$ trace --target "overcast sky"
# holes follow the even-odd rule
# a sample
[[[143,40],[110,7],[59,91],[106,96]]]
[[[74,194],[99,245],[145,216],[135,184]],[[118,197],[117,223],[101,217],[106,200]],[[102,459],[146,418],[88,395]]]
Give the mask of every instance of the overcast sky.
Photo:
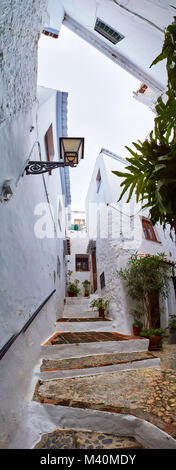
[[[133,97],[133,91],[137,90],[140,82],[133,77],[67,28],[63,26],[58,40],[47,37],[43,35],[39,42],[38,84],[44,86],[69,93],[68,102],[68,136],[79,137],[85,137],[85,150],[84,159],[79,163],[78,167],[70,170],[72,202],[72,209],[84,210],[85,198],[96,158],[103,147],[123,157],[130,156],[129,152],[125,149],[125,145],[131,146],[131,142],[144,139],[153,127],[154,115],[146,106],[137,102]]]

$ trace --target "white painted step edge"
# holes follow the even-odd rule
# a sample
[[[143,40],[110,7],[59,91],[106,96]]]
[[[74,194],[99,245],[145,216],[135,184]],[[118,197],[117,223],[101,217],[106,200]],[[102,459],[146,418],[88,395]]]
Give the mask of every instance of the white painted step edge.
[[[51,345],[46,345],[42,344],[41,346],[43,358],[66,358],[73,356],[75,357],[79,357],[82,355],[87,355],[101,353],[105,354],[105,353],[128,352],[135,352],[146,351],[148,350],[149,340],[147,339],[143,339],[139,340],[109,341],[90,343],[69,344]],[[47,342],[47,340],[44,341]]]
[[[25,416],[23,412],[23,421],[19,432],[14,433],[14,437],[13,448],[32,449],[39,441],[42,434],[54,432],[57,429],[67,429],[92,431],[113,434],[120,436],[133,436],[141,444],[150,449],[176,449],[176,440],[168,434],[149,422],[145,420],[129,414],[118,414],[93,410],[83,409],[61,406],[57,406],[50,404],[42,404],[33,401],[27,409]],[[135,455],[136,451],[131,453]],[[28,431],[26,434],[26,427]]]
[[[109,366],[96,367],[81,369],[68,370],[48,371],[41,372],[36,374],[36,378],[46,381],[49,380],[54,380],[61,379],[69,377],[70,378],[76,377],[91,376],[117,372],[122,371],[152,368],[160,368],[160,358],[154,358],[152,359],[148,359],[130,362],[128,363],[116,364]]]

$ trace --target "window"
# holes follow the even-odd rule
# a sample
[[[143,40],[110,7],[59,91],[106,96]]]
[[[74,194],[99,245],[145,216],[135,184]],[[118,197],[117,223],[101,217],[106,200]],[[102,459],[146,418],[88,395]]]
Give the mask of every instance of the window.
[[[100,286],[102,290],[105,286],[105,276],[103,271],[102,274],[100,276]]]
[[[76,255],[76,271],[89,271],[89,256],[87,255]]]
[[[52,124],[51,124],[47,131],[45,135],[45,146],[46,150],[47,158],[48,161],[52,161],[54,157],[54,147],[53,132],[53,128]],[[51,171],[49,172],[50,176],[52,174]]]
[[[146,239],[153,241],[157,241],[157,238],[152,224],[150,220],[142,218],[142,223],[144,234]]]
[[[97,18],[96,20],[95,29],[94,27],[95,31],[96,31],[111,42],[111,43],[116,44],[124,38],[124,36],[102,21],[101,19]]]
[[[100,170],[99,168],[96,179],[97,188],[97,192],[98,194],[101,184],[101,175]]]

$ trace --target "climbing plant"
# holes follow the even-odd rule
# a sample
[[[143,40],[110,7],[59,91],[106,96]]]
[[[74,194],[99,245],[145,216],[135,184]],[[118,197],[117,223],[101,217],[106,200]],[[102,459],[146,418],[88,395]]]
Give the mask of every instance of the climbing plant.
[[[119,202],[124,194],[128,191],[128,197],[127,202],[129,202],[134,191],[136,195],[136,201],[142,203],[142,207],[148,207],[152,223],[160,222],[165,229],[166,224],[170,224],[171,229],[176,227],[176,23],[174,18],[173,23],[167,27],[164,41],[162,51],[153,62],[150,67],[165,59],[168,78],[166,96],[166,100],[159,96],[156,107],[156,117],[154,121],[154,128],[144,142],[139,141],[133,142],[134,150],[126,146],[127,150],[131,153],[131,157],[126,158],[129,164],[126,168],[124,172],[116,171],[112,171],[116,176],[124,178],[121,184],[123,188],[119,198]]]

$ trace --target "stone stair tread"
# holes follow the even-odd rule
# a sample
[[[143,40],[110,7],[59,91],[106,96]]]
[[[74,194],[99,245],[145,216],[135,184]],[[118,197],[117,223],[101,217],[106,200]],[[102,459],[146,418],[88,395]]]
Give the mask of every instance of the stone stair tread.
[[[57,321],[57,323],[68,322],[91,322],[106,321],[104,322],[109,321],[113,321],[113,320],[109,318],[95,317],[85,317],[87,318],[80,317],[76,318],[75,316],[75,318],[67,317],[62,317],[64,318],[59,318]]]
[[[119,414],[133,415],[138,418],[146,420],[167,432],[169,422],[170,434],[175,437],[176,428],[175,424],[176,420],[175,407],[175,373],[172,369],[170,380],[168,383],[168,370],[154,369],[144,368],[146,369],[122,371],[108,374],[50,380],[39,380],[36,386],[33,399],[42,404],[49,404],[53,407],[57,405],[67,408],[88,410],[115,414]],[[163,406],[161,408],[161,394]]]
[[[57,332],[44,343],[44,346],[50,345],[69,344],[74,344],[104,342],[125,341],[132,340],[136,340],[143,341],[142,337],[133,336],[121,334],[116,332],[104,331],[90,331],[88,332]]]
[[[135,449],[142,448],[142,445],[137,442],[135,438],[128,436],[118,436],[114,434],[105,433],[92,431],[86,431],[78,430],[76,431],[71,429],[65,430],[56,429],[56,430],[50,433],[46,434],[42,436],[40,441],[35,445],[34,449],[117,449],[121,448],[126,449]]]
[[[53,360],[51,359],[44,359],[40,368],[41,372],[47,371],[66,370],[78,370],[82,369],[100,367],[109,366],[113,365],[118,364],[130,363],[136,361],[141,361],[156,358],[153,354],[148,351],[142,352],[121,353],[111,354],[104,354],[85,356],[78,358],[58,359]]]
[[[72,311],[69,309],[64,309],[63,316],[69,318],[73,319],[76,318],[76,319],[79,318],[99,318],[98,313],[94,312],[90,311],[92,310],[87,309],[79,311],[79,309],[72,310]]]

